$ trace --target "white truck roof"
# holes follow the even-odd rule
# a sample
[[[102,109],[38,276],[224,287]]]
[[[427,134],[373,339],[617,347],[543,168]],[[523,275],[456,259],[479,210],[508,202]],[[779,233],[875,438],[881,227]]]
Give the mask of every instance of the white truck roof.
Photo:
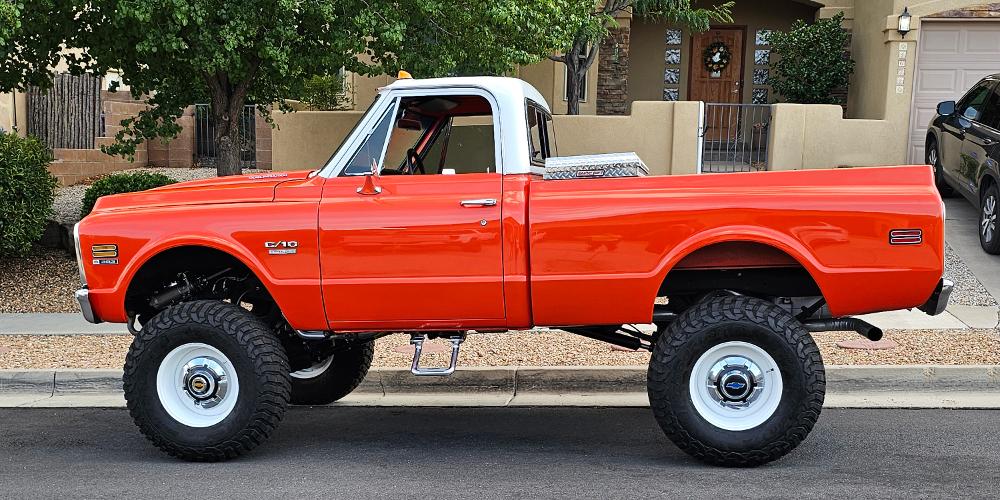
[[[451,87],[477,87],[488,91],[500,101],[499,104],[503,109],[512,105],[521,106],[525,99],[530,99],[551,113],[551,109],[545,99],[533,86],[518,78],[486,76],[477,76],[475,77],[455,77],[416,79],[407,78],[398,80],[383,88],[388,89],[444,88]]]

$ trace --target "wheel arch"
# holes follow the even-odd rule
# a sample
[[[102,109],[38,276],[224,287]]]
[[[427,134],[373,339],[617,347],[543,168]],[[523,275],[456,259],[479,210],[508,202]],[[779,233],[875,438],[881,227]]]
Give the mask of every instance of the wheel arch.
[[[262,285],[274,301],[275,299],[273,285],[268,276],[260,274],[261,268],[256,260],[246,252],[227,244],[212,240],[199,240],[183,239],[160,244],[137,257],[127,275],[123,278],[124,290],[122,305],[127,314],[143,291],[151,291],[144,287],[151,281],[167,275],[185,270],[190,267],[189,262],[199,262],[198,267],[223,269],[219,266],[236,266],[254,276]]]
[[[801,269],[804,273],[804,279],[810,280],[821,296],[828,297],[824,290],[822,266],[814,259],[808,249],[802,243],[783,233],[759,227],[731,227],[721,228],[701,234],[679,245],[664,258],[656,280],[658,297],[668,287],[671,276],[679,271],[685,271],[755,269]],[[698,261],[704,255],[709,259],[722,257],[722,261],[716,260],[717,266],[709,266],[705,260]],[[723,253],[718,251],[724,247],[728,247]],[[746,250],[744,254],[740,256],[740,250]],[[695,265],[689,268],[693,260]]]

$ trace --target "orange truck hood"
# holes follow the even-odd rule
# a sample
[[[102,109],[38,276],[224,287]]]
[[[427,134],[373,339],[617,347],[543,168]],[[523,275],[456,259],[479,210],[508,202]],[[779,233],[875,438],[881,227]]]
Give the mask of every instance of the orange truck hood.
[[[273,200],[275,187],[285,181],[305,179],[311,171],[296,171],[294,172],[272,172],[188,181],[139,192],[104,196],[98,199],[94,208],[94,212],[127,209],[226,203],[265,202]]]

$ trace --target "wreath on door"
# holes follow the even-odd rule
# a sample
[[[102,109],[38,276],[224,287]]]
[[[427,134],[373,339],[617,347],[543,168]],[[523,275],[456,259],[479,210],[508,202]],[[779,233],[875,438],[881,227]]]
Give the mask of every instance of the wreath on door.
[[[732,54],[730,49],[723,41],[716,41],[709,45],[704,51],[703,56],[705,67],[709,72],[720,72],[726,68],[730,62]]]

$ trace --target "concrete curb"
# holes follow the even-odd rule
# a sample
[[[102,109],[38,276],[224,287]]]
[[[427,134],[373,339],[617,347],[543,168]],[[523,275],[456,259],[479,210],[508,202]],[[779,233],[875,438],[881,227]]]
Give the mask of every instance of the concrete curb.
[[[640,366],[626,367],[476,367],[461,369],[448,378],[413,377],[406,368],[376,368],[371,370],[363,383],[343,404],[372,406],[648,406],[645,393],[646,369]],[[903,365],[899,366],[827,366],[827,407],[951,407],[1000,408],[1000,365],[942,366]],[[0,370],[0,407],[23,406],[67,407],[88,406],[123,407],[121,370],[60,370]]]

